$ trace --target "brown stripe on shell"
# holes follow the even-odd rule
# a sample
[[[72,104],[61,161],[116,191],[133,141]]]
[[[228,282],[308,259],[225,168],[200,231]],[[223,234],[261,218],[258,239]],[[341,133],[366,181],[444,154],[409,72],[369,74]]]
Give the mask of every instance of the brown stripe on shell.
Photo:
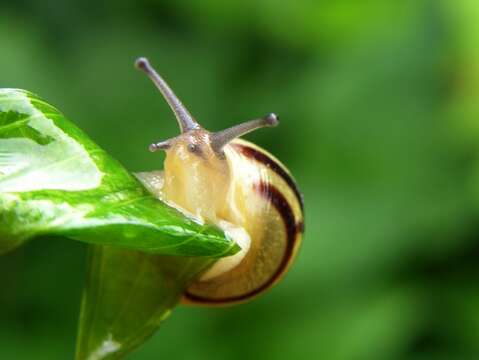
[[[254,185],[254,190],[259,193],[262,197],[271,202],[280,215],[283,221],[285,227],[287,238],[285,253],[278,268],[268,281],[259,287],[243,295],[217,299],[198,296],[185,291],[184,297],[189,300],[196,303],[213,304],[219,305],[224,304],[243,301],[260,293],[272,286],[279,277],[283,274],[292,258],[294,252],[296,236],[303,232],[304,226],[302,222],[296,223],[293,210],[287,200],[279,190],[274,186],[268,183],[262,181]]]
[[[304,221],[301,221],[296,224],[297,230],[298,232],[303,233],[304,233]]]
[[[263,164],[269,168],[282,178],[290,187],[293,191],[301,207],[301,210],[304,210],[304,204],[303,197],[298,188],[295,182],[289,173],[279,164],[275,160],[264,153],[244,144],[233,143],[230,144],[240,151],[243,155],[247,157],[255,160]]]

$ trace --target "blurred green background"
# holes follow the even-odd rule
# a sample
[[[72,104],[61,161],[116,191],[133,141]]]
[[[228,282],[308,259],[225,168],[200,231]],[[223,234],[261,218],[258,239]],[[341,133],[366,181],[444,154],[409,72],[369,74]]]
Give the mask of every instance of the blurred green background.
[[[90,0],[81,2],[20,0],[0,2],[0,86],[30,89],[58,107],[97,142],[132,171],[161,168],[163,157],[146,151],[149,142],[177,135],[177,125],[164,101],[147,78],[132,67],[136,56],[148,56],[195,116],[208,129],[217,130],[274,110],[281,116],[281,127],[251,134],[247,138],[270,150],[290,167],[304,193],[306,204],[306,231],[304,244],[294,267],[282,283],[256,301],[237,307],[218,309],[178,307],[148,343],[129,357],[133,359],[457,359],[479,359],[479,7],[476,0],[447,0],[223,1],[217,0],[187,1],[123,0],[98,2]],[[84,272],[85,245],[71,241],[43,238],[0,258],[0,359],[72,359]]]

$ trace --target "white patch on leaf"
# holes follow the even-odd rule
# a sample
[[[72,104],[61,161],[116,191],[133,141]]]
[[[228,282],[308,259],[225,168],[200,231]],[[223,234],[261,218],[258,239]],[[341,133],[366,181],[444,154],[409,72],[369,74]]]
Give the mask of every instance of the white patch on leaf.
[[[100,360],[113,353],[120,349],[121,345],[120,343],[114,340],[112,334],[108,334],[108,336],[102,343],[99,347],[88,356],[88,360]]]
[[[38,131],[41,135],[53,139],[49,143],[42,145],[29,138],[0,138],[0,192],[26,192],[38,190],[58,190],[77,191],[93,189],[99,187],[103,175],[89,154],[83,146],[55,125],[53,121],[33,106],[27,95],[19,91],[5,89],[0,91],[0,112],[13,111],[28,115],[26,126]],[[2,130],[0,126],[0,134]]]

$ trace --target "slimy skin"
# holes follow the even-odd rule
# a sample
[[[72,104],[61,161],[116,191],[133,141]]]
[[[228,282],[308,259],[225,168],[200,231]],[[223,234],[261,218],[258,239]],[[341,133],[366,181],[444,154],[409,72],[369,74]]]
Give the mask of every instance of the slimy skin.
[[[136,66],[145,71],[164,95],[177,117],[182,133],[177,137],[150,145],[150,151],[163,150],[167,153],[163,170],[136,175],[155,196],[200,221],[214,224],[224,230],[226,235],[234,239],[242,249],[236,254],[219,260],[188,288],[184,295],[183,302],[204,305],[223,305],[244,302],[265,291],[278,282],[288,269],[299,248],[304,229],[302,198],[289,171],[278,159],[259,147],[238,137],[257,128],[278,125],[277,115],[270,114],[262,118],[249,121],[216,133],[205,130],[191,116],[165,82],[151,67],[146,59],[139,59]]]

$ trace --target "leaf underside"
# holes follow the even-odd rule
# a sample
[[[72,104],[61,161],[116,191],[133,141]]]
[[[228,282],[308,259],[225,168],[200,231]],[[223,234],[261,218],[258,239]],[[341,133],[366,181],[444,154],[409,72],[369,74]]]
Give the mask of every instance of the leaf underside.
[[[82,304],[76,356],[76,360],[118,359],[140,345],[149,338],[178,302],[184,290],[198,274],[212,263],[212,259],[155,255],[108,246],[91,245],[89,250],[87,279]]]

